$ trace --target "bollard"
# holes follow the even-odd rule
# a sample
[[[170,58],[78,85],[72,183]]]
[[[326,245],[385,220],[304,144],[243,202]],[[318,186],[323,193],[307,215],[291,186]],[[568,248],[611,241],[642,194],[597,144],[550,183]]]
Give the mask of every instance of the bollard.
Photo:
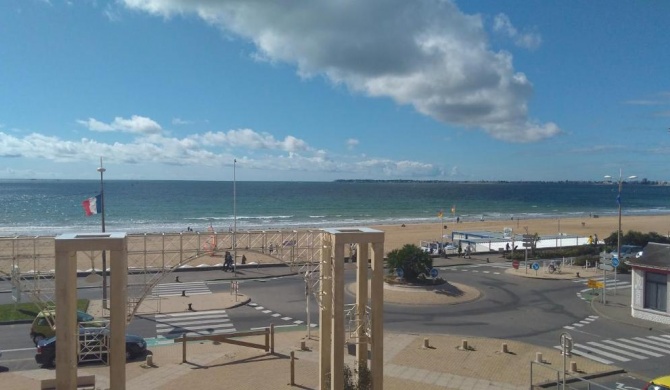
[[[176,276],[175,278],[175,282],[180,283],[179,276]]]
[[[502,352],[505,353],[509,353],[508,348],[508,344],[506,343],[502,343]]]
[[[149,366],[153,366],[153,355],[151,354],[147,354],[146,357],[146,365]]]
[[[306,349],[307,351],[306,342],[303,340],[300,345],[301,350],[305,351]]]
[[[577,362],[573,361],[572,361],[570,363],[570,371],[573,372],[578,372],[577,367]]]
[[[424,343],[423,347],[427,349],[430,348],[429,341],[429,339],[428,338],[424,338]]]
[[[182,294],[181,295],[182,297],[186,297],[186,290],[182,290]]]
[[[463,339],[462,342],[461,348],[464,350],[468,350],[468,343],[466,339]]]
[[[536,363],[544,363],[542,353],[540,352],[536,352]]]
[[[192,308],[192,303],[188,303],[188,309],[186,310],[191,311],[195,310]]]
[[[295,385],[295,355],[294,351],[291,351],[290,354],[290,385],[293,386]]]

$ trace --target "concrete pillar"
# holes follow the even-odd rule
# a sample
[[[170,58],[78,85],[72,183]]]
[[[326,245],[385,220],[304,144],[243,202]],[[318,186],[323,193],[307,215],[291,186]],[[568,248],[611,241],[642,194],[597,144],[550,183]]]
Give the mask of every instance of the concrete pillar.
[[[331,353],[331,389],[335,390],[344,388],[343,378],[344,360],[344,346],[345,342],[344,331],[344,251],[345,243],[336,236],[334,242],[334,254],[332,264],[333,273],[332,278],[332,289],[333,293],[332,298],[332,329],[331,336],[332,340]]]
[[[76,389],[77,383],[78,343],[78,328],[76,320],[76,284],[77,280],[76,253],[57,246],[55,262],[56,294],[56,335],[58,342],[58,347],[56,351],[56,388],[65,390]]]
[[[384,336],[383,329],[383,287],[384,275],[383,252],[383,235],[382,233],[381,242],[372,242],[372,270],[371,293],[371,341],[372,347],[371,374],[373,385],[372,390],[383,390],[383,340]]]
[[[320,330],[320,389],[326,389],[326,376],[330,374],[330,390],[343,389],[344,347],[344,246],[353,243],[358,244],[357,273],[358,284],[356,301],[358,305],[357,313],[358,319],[362,321],[365,317],[365,308],[367,301],[367,273],[368,245],[372,242],[373,254],[373,262],[371,296],[371,337],[367,340],[372,343],[371,370],[374,390],[383,389],[383,267],[383,249],[384,235],[382,231],[365,228],[352,228],[350,229],[324,229],[328,234],[324,235],[324,261],[322,261],[322,304],[320,314],[321,325]],[[357,347],[357,362],[366,361],[368,345]],[[366,330],[360,328],[358,337]]]
[[[110,388],[122,390],[125,389],[126,377],[125,338],[127,319],[127,281],[128,277],[127,266],[127,249],[125,246],[120,250],[112,250],[110,258],[111,268],[111,275],[110,306],[111,310],[110,317],[110,354],[109,358],[110,368]]]
[[[328,235],[324,240],[322,249],[321,264],[320,294],[321,298],[321,309],[319,313],[319,347],[320,351],[319,360],[319,389],[326,389],[327,377],[330,372],[331,344],[331,332],[332,324],[331,320],[332,306],[332,237]]]
[[[358,342],[356,345],[356,354],[357,368],[362,366],[367,368],[368,352],[368,342],[366,334],[366,309],[368,302],[368,250],[369,244],[357,244],[357,291],[356,298],[358,326],[357,332]]]
[[[77,388],[77,371],[79,340],[79,330],[76,320],[77,281],[76,264],[76,255],[78,251],[86,251],[107,250],[111,251],[111,292],[110,349],[109,353],[110,373],[110,387],[116,390],[125,390],[125,332],[127,320],[127,245],[125,233],[105,233],[101,234],[64,234],[55,238],[56,266],[56,334],[58,346],[56,350],[56,385],[59,390],[72,390]]]

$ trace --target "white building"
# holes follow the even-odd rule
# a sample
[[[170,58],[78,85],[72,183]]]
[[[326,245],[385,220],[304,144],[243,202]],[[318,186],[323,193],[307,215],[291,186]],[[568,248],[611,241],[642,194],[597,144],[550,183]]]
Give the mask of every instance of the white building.
[[[670,324],[670,314],[668,310],[670,298],[668,286],[670,282],[668,275],[670,274],[670,244],[648,243],[640,257],[631,259],[626,262],[632,267],[631,313],[633,317],[665,324]]]

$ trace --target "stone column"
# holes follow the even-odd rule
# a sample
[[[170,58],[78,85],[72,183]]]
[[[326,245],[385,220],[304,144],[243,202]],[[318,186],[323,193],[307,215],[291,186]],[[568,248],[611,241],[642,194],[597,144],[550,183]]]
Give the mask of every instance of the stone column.
[[[56,360],[56,385],[59,390],[72,390],[77,388],[77,370],[79,342],[79,329],[76,320],[77,278],[76,260],[78,251],[111,250],[111,278],[112,288],[111,292],[110,349],[109,353],[110,373],[110,387],[115,390],[125,390],[125,332],[127,320],[127,246],[126,233],[104,233],[102,234],[64,234],[55,238],[56,267],[56,335],[57,339]]]
[[[109,358],[110,368],[110,388],[122,390],[125,389],[126,379],[126,373],[125,336],[127,320],[127,281],[128,277],[127,266],[127,247],[124,246],[121,250],[112,250],[110,258],[111,268],[111,276],[110,305],[111,309],[110,318],[110,354]]]
[[[321,308],[319,314],[319,346],[320,350],[319,361],[319,370],[320,374],[319,381],[319,388],[326,390],[327,377],[331,369],[331,355],[332,303],[332,237],[327,235],[324,239],[321,255],[320,290],[320,296]]]
[[[332,341],[331,350],[331,364],[330,368],[331,376],[331,389],[335,390],[344,388],[343,378],[344,360],[344,346],[345,342],[344,331],[344,250],[345,243],[336,236],[334,242],[334,254],[332,264],[333,273],[332,276],[333,283],[332,284],[332,325],[331,337]]]
[[[76,252],[70,251],[66,248],[60,248],[56,246],[55,270],[56,290],[56,317],[55,321],[58,344],[56,351],[56,388],[65,390],[76,389],[77,385],[78,341],[78,326],[76,320],[76,297],[77,272],[76,265]]]
[[[368,342],[366,332],[368,325],[366,321],[366,309],[368,302],[368,243],[363,244],[358,244],[357,249],[357,292],[356,296],[357,318],[357,330],[358,342],[356,346],[356,354],[357,368],[362,367],[367,367],[368,353]]]
[[[383,390],[383,340],[384,336],[383,327],[383,283],[384,279],[383,248],[383,238],[381,242],[376,242],[372,243],[372,269],[371,294],[371,341],[372,347],[371,373],[373,385],[373,390]]]

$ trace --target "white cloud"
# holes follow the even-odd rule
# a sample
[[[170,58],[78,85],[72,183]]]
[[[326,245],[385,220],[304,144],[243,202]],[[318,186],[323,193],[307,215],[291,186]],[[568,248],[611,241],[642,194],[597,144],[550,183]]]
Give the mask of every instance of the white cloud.
[[[173,118],[171,122],[174,125],[189,125],[194,123],[193,121],[181,119],[182,118]]]
[[[249,129],[240,129],[236,130],[231,130],[227,132],[208,132],[203,135],[197,135],[193,137],[214,145],[227,145],[233,147],[242,147],[257,150],[261,149],[287,151],[285,152],[306,151],[310,149],[306,142],[292,136],[287,136],[282,140],[278,140],[268,133],[259,133]]]
[[[89,130],[99,132],[118,132],[116,131],[139,134],[158,134],[162,132],[161,126],[156,122],[149,118],[136,115],[133,115],[129,120],[121,117],[117,117],[109,124],[99,121],[93,118],[89,118],[88,120],[77,120],[78,123],[88,128]]]
[[[502,34],[511,39],[517,46],[528,49],[536,49],[542,44],[542,38],[537,32],[528,32],[520,33],[512,24],[508,16],[504,14],[499,14],[494,17],[493,31]]]
[[[303,140],[289,135],[280,140],[267,133],[260,133],[247,128],[225,132],[210,132],[190,135],[183,138],[167,137],[161,134],[138,134],[136,139],[127,143],[118,142],[106,143],[87,138],[76,140],[65,140],[58,137],[32,133],[20,138],[0,131],[0,158],[30,158],[62,163],[67,162],[90,161],[92,156],[103,156],[108,164],[153,164],[190,166],[194,169],[225,166],[235,157],[226,149],[234,148],[236,154],[246,156],[237,160],[247,168],[272,171],[340,172],[344,175],[363,174],[369,177],[384,175],[391,177],[434,177],[438,171],[432,164],[409,161],[396,161],[385,159],[371,159],[364,156],[338,156],[332,159],[327,151],[312,147]],[[117,127],[90,119],[86,124],[98,128]]]
[[[444,0],[429,0],[418,2],[402,0],[334,1],[295,0],[288,2],[214,0],[122,0],[126,7],[166,18],[176,15],[194,14],[225,31],[252,41],[258,50],[255,56],[269,61],[295,64],[300,77],[324,75],[337,84],[343,84],[352,90],[369,96],[390,98],[399,104],[412,106],[419,112],[442,122],[470,128],[482,129],[494,138],[511,142],[531,142],[554,136],[562,132],[555,123],[538,124],[528,119],[528,101],[532,94],[532,86],[523,73],[515,72],[510,53],[492,51],[489,47],[481,16],[463,14],[452,1]],[[531,47],[540,43],[540,36],[532,33],[520,34],[503,14],[498,28],[506,34],[513,34],[516,43]]]
[[[346,141],[347,147],[350,150],[352,150],[359,145],[359,141],[360,140],[351,138]]]

